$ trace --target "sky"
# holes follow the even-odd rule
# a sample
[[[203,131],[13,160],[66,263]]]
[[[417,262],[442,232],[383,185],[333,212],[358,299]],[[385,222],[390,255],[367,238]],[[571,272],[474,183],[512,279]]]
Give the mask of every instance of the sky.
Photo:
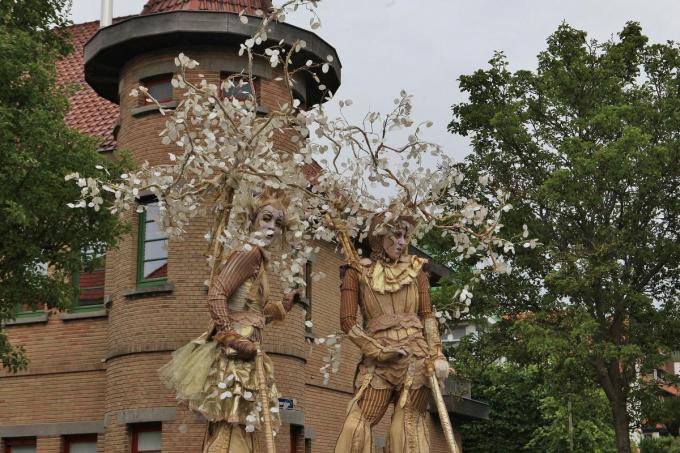
[[[318,10],[323,26],[315,32],[336,48],[342,64],[342,84],[335,99],[353,99],[352,112],[347,116],[359,121],[368,110],[386,112],[391,109],[393,100],[402,89],[414,95],[414,118],[417,122],[431,120],[435,123],[426,138],[440,144],[453,156],[460,159],[471,150],[466,139],[447,133],[446,126],[451,119],[451,106],[467,99],[459,90],[457,77],[488,66],[488,61],[496,50],[506,53],[513,70],[535,68],[537,54],[545,48],[546,39],[564,21],[574,27],[587,31],[591,38],[607,40],[619,32],[627,21],[638,21],[653,43],[680,39],[680,30],[677,26],[677,19],[680,15],[680,2],[673,0],[453,0],[322,0]],[[96,0],[73,0],[72,19],[77,23],[100,19],[100,2]],[[139,13],[147,0],[114,0],[114,17]],[[290,17],[291,23],[308,29],[309,15]]]

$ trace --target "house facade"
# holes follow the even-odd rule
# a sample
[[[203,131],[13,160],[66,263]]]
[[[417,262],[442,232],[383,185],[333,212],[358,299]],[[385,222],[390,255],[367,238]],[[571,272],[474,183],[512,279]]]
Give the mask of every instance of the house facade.
[[[30,363],[27,369],[15,374],[0,371],[0,451],[11,453],[137,453],[146,452],[183,453],[200,451],[206,421],[177,402],[173,393],[161,384],[157,372],[174,350],[201,334],[208,324],[206,279],[209,274],[204,254],[209,219],[196,220],[181,240],[168,240],[157,227],[153,199],[141,197],[138,203],[147,205],[144,213],[126,213],[133,232],[101,260],[101,268],[75,278],[82,293],[70,312],[25,311],[5,327],[13,344],[25,346]],[[100,29],[97,21],[69,27],[77,50],[57,65],[62,82],[81,85],[71,102],[68,124],[101,139],[100,153],[111,154],[128,149],[136,162],[167,163],[169,147],[162,145],[158,135],[166,123],[156,106],[127,95],[132,89],[144,84],[167,110],[176,106],[181,93],[170,85],[176,55],[183,52],[201,64],[187,75],[198,80],[200,74],[214,83],[243,69],[243,59],[237,56],[238,44],[252,32],[252,24],[243,24],[237,15],[243,8],[248,16],[271,6],[269,0],[150,0],[140,15],[117,19],[113,25]],[[264,348],[274,363],[284,425],[276,439],[278,452],[331,452],[344,419],[346,406],[352,395],[355,366],[359,359],[358,349],[348,342],[343,343],[341,370],[325,384],[319,369],[323,366],[324,347],[313,346],[312,338],[339,331],[339,285],[338,268],[343,261],[334,244],[319,242],[320,252],[306,270],[326,273],[326,279],[308,284],[305,306],[296,305],[283,323],[269,325],[265,331]],[[341,63],[333,47],[309,31],[285,24],[276,24],[270,34],[272,40],[300,38],[308,42],[303,60],[321,61],[331,54],[335,59],[323,82],[334,92],[340,84]],[[286,101],[286,94],[274,80],[280,74],[263,61],[254,66],[256,94],[266,110]],[[487,407],[469,399],[469,393],[446,396],[454,425],[466,417],[486,417]],[[434,411],[428,419],[434,452],[448,451]],[[310,80],[300,77],[296,93],[308,106],[320,101]],[[384,446],[389,411],[375,432],[377,452]],[[273,277],[271,298],[282,296],[281,286]],[[282,149],[289,145],[284,137],[276,143]],[[308,319],[313,319],[313,328],[304,327]]]

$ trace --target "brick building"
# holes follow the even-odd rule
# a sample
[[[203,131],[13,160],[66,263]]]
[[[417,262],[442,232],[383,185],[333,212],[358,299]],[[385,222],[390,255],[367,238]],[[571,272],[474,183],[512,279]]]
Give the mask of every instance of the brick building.
[[[176,403],[173,393],[161,385],[156,370],[170,359],[170,353],[201,333],[207,327],[205,241],[208,220],[194,222],[183,239],[168,241],[155,227],[153,200],[141,198],[139,203],[148,204],[146,214],[127,214],[133,233],[102,259],[102,269],[76,277],[82,296],[70,312],[24,312],[5,327],[13,344],[25,346],[31,364],[17,375],[0,371],[0,451],[8,453],[33,453],[146,452],[183,453],[200,451],[206,421]],[[241,24],[237,14],[244,7],[251,16],[256,8],[268,8],[270,0],[150,0],[140,15],[117,19],[111,26],[100,29],[97,21],[69,27],[77,50],[57,66],[62,81],[80,83],[80,90],[72,97],[69,124],[101,139],[101,153],[115,153],[119,148],[131,151],[136,162],[165,163],[168,150],[157,137],[165,122],[156,107],[126,95],[142,83],[169,109],[176,105],[179,93],[170,85],[174,57],[182,51],[201,63],[190,76],[201,74],[215,82],[242,69],[243,61],[237,55],[238,44],[252,32],[253,23]],[[321,253],[308,266],[329,276],[307,288],[308,311],[297,305],[283,323],[267,326],[264,347],[274,361],[277,383],[283,396],[281,403],[284,425],[277,439],[278,452],[331,452],[352,392],[353,373],[360,354],[350,342],[344,342],[341,371],[325,385],[319,370],[325,350],[310,345],[309,336],[329,334],[339,329],[338,267],[342,261],[333,244],[321,243]],[[311,32],[286,24],[275,24],[268,36],[274,41],[299,37],[308,43],[300,62],[335,57],[323,82],[334,91],[339,86],[341,67],[334,48]],[[278,71],[259,61],[255,66],[256,88],[264,109],[286,99],[275,81]],[[469,393],[458,398],[446,397],[455,424],[465,417],[486,417],[487,407],[469,399]],[[308,105],[320,101],[309,80],[299,78],[297,93]],[[430,419],[430,430],[435,452],[447,451],[435,414]],[[382,447],[390,412],[377,429],[377,446]],[[304,320],[312,314],[314,329],[305,329]],[[273,281],[272,297],[280,297],[282,291]],[[434,278],[446,271],[437,267]],[[283,139],[276,146],[288,146]]]

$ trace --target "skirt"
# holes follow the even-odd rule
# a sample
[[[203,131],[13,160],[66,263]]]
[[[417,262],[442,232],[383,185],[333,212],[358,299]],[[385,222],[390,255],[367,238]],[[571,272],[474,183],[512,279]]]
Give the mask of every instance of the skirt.
[[[260,430],[263,425],[262,409],[255,360],[243,360],[234,356],[232,352],[217,342],[207,340],[209,334],[205,333],[174,352],[171,361],[162,367],[159,371],[162,382],[169,388],[175,391],[177,400],[187,403],[190,409],[203,415],[211,422],[225,422],[245,425],[246,432]],[[269,357],[265,356],[264,365],[272,424],[274,431],[278,431],[281,423],[278,406],[279,393],[274,383],[273,365]]]

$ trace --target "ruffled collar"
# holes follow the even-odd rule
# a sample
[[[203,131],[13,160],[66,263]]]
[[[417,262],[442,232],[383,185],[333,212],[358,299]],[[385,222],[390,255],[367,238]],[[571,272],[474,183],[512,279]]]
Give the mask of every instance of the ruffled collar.
[[[411,255],[404,255],[396,263],[390,264],[380,260],[376,261],[373,266],[370,276],[370,284],[372,289],[380,294],[395,292],[399,290],[400,288],[413,282],[427,261],[426,259]]]

